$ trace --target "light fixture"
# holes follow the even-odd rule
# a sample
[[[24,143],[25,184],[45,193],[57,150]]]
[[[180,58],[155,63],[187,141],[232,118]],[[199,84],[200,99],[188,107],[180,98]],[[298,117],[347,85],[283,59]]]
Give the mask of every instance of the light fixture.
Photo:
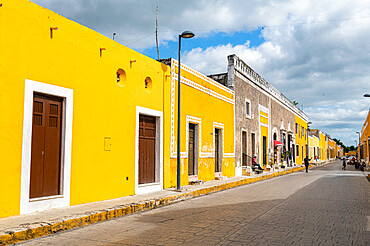
[[[191,38],[195,36],[195,34],[193,32],[189,31],[185,31],[179,36],[182,38]]]
[[[364,97],[370,97],[370,94],[364,94]]]

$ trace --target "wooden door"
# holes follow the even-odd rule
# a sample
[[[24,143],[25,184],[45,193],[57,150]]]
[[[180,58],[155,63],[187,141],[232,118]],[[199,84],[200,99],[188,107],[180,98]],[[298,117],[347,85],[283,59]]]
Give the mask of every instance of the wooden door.
[[[222,149],[221,134],[221,130],[216,128],[215,131],[215,172],[221,172],[222,170]]]
[[[195,175],[195,124],[191,124],[190,122],[189,127],[189,140],[188,147],[189,145],[188,154],[188,175]]]
[[[252,159],[255,155],[255,133],[252,133],[251,136],[251,141],[252,155]]]
[[[248,163],[246,162],[248,161],[247,156],[247,132],[243,131],[242,132],[242,166],[247,166]]]
[[[263,165],[267,165],[267,140],[266,136],[263,136]]]
[[[35,94],[33,102],[33,113],[32,136],[31,164],[30,187],[30,198],[34,198],[58,195],[60,194],[61,150],[62,99],[39,94]]]
[[[156,136],[156,118],[150,116],[140,115],[139,118],[139,177],[138,184],[152,183],[156,182],[156,160],[155,148]]]

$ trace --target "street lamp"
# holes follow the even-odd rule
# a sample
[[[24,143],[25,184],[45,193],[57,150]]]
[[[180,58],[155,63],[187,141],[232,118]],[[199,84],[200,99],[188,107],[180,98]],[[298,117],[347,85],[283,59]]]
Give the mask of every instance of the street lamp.
[[[370,94],[364,94],[364,97],[370,97]]]
[[[181,189],[181,166],[180,147],[180,121],[180,101],[181,103],[180,98],[181,74],[180,76],[181,70],[181,38],[191,38],[195,36],[194,32],[189,31],[184,31],[180,36],[179,34],[179,39],[178,60],[178,117],[177,138],[177,190],[180,191]]]

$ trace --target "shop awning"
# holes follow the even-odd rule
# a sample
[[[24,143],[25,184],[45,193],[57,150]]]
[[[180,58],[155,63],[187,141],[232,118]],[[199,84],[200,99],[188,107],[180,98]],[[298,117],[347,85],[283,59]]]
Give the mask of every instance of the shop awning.
[[[282,146],[284,145],[280,142],[276,140],[274,140],[273,143],[274,143],[274,147],[281,146]]]

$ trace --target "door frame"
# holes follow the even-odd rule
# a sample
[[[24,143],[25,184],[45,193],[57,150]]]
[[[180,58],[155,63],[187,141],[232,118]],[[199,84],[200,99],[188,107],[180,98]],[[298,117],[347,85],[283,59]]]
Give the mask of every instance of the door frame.
[[[186,137],[187,144],[186,148],[188,161],[188,170],[189,168],[189,154],[190,146],[189,142],[190,136],[190,124],[191,124],[195,125],[194,134],[194,174],[190,176],[188,172],[188,176],[193,177],[195,176],[196,178],[198,175],[198,167],[199,149],[199,125],[200,124],[189,121],[188,123],[187,121],[187,139]]]
[[[70,190],[71,168],[72,136],[73,104],[73,89],[70,89],[62,87],[26,79],[25,82],[24,107],[23,126],[22,153],[21,182],[20,207],[20,214],[25,214],[55,208],[65,207],[70,205]],[[32,126],[33,104],[34,92],[41,93],[63,98],[62,109],[62,123],[61,146],[61,186],[61,195],[29,199],[30,183],[31,158],[32,142]]]
[[[136,119],[135,142],[135,194],[143,194],[163,190],[163,112],[147,108],[136,106]],[[139,184],[139,115],[144,115],[151,116],[156,118],[156,140],[155,144],[156,158],[155,162],[156,172],[156,179],[158,182],[146,184]]]
[[[241,138],[240,144],[240,148],[241,152],[240,153],[241,167],[243,167],[243,134],[245,131],[246,137],[246,152],[247,158],[248,156],[248,151],[249,153],[248,148],[249,150],[248,145],[248,130],[244,128],[241,129],[241,133],[240,140]],[[248,165],[248,158],[247,159],[247,167]]]

